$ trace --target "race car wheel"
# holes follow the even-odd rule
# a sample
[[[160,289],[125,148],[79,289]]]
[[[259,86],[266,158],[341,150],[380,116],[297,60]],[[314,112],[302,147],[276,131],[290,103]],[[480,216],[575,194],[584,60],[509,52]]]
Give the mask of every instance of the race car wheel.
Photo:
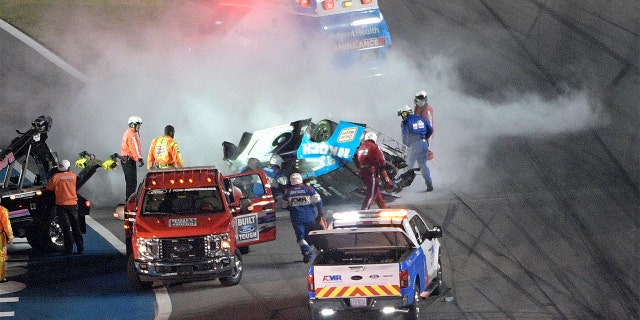
[[[439,252],[437,270],[436,279],[433,280],[437,283],[437,287],[433,290],[432,295],[439,295],[443,293],[443,283],[442,266],[440,257],[440,253]]]
[[[134,289],[140,291],[144,290],[148,290],[152,288],[153,282],[147,281],[141,281],[135,267],[134,259],[132,254],[128,256],[127,267],[127,277]]]
[[[323,142],[329,139],[333,134],[336,128],[336,124],[329,120],[322,120],[316,124],[311,134],[311,141],[316,142]]]
[[[238,285],[242,277],[243,270],[243,266],[242,257],[240,251],[236,248],[235,255],[235,261],[231,275],[227,277],[223,277],[219,278],[220,282],[225,286],[233,286]]]
[[[414,285],[414,294],[413,301],[409,306],[409,308],[408,313],[404,314],[404,319],[410,320],[415,320],[419,319],[419,307],[418,303],[420,299],[420,289],[419,282],[417,279]]]

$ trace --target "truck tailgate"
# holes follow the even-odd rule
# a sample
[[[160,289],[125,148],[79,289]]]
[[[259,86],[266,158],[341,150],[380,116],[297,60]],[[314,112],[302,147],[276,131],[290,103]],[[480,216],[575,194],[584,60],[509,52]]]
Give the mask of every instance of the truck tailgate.
[[[399,267],[398,263],[388,263],[386,264],[341,265],[330,266],[322,265],[313,267],[315,292],[315,298],[319,299],[336,298],[364,297],[383,296],[400,296],[400,290]]]

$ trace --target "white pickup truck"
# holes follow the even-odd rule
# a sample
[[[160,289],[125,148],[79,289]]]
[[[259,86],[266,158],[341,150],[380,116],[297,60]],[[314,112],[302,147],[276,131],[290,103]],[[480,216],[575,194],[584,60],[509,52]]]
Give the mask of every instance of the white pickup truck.
[[[442,272],[439,259],[440,245],[438,238],[442,237],[442,229],[436,225],[430,230],[418,215],[425,229],[421,231],[408,229],[410,217],[414,218],[418,214],[413,211],[367,210],[354,213],[359,219],[369,220],[367,224],[347,227],[339,227],[340,221],[335,220],[329,230],[312,231],[309,235],[317,250],[317,256],[308,272],[309,305],[313,319],[326,319],[346,313],[400,313],[407,319],[419,319],[418,299],[433,294],[439,294],[442,289]]]

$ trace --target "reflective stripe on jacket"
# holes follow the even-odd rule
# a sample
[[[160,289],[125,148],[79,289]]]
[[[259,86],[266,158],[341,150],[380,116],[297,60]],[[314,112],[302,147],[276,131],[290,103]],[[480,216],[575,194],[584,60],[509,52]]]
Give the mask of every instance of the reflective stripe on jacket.
[[[184,166],[183,160],[179,150],[178,144],[169,136],[166,135],[153,139],[149,150],[147,162],[147,168],[150,169],[155,165],[156,167],[161,169],[173,167],[180,168]]]

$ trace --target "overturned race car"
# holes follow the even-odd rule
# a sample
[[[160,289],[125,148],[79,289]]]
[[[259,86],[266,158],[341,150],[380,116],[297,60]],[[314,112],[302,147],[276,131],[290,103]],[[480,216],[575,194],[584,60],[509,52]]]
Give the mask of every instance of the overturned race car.
[[[346,199],[354,194],[363,195],[366,187],[358,175],[358,168],[354,158],[357,149],[363,139],[365,132],[375,132],[378,137],[377,142],[385,157],[386,163],[385,170],[394,183],[391,193],[384,192],[388,196],[392,196],[403,188],[410,185],[415,177],[415,170],[400,170],[407,167],[405,160],[408,147],[375,129],[364,124],[345,121],[335,122],[326,118],[314,124],[309,118],[253,132],[244,132],[238,145],[227,141],[223,142],[224,159],[228,164],[232,172],[240,172],[252,158],[258,160],[261,166],[268,165],[272,156],[277,155],[282,158],[281,170],[286,178],[293,172],[299,172],[306,183],[313,185],[323,198],[337,200]]]

